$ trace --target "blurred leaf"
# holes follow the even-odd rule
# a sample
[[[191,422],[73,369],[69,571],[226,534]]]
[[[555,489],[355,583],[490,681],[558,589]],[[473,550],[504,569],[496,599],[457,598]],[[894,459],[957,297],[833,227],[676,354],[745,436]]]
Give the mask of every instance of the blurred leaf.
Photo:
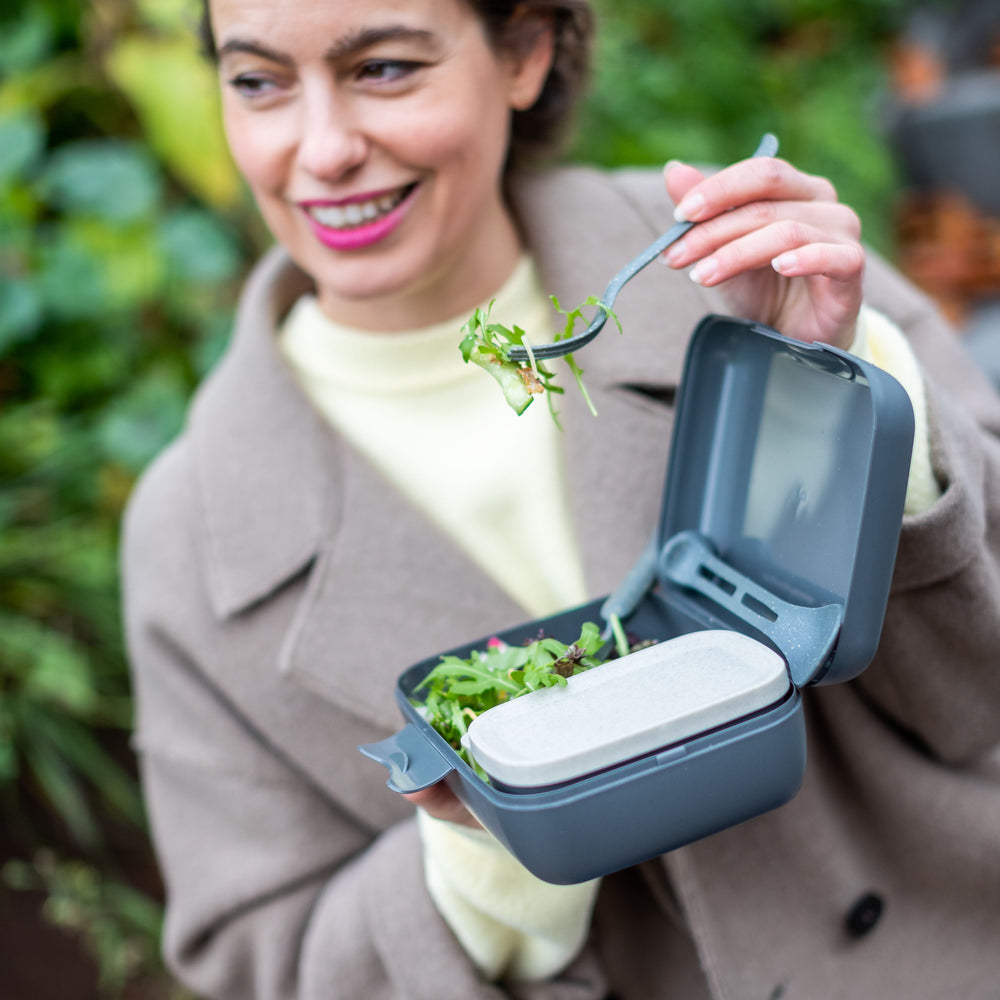
[[[0,871],[0,878],[6,886],[12,889],[26,891],[39,890],[42,886],[42,882],[34,868],[20,859],[11,859],[5,863]]]
[[[202,5],[200,0],[133,0],[144,22],[165,33],[193,35],[200,20]]]
[[[160,295],[164,276],[164,261],[150,225],[142,223],[126,226],[113,226],[96,219],[84,219],[66,228],[67,239],[99,267],[101,274],[101,288],[106,295],[105,310],[110,311],[134,309]]]
[[[25,71],[38,63],[49,53],[52,43],[52,26],[48,13],[44,7],[39,4],[31,4],[25,6],[17,19],[0,23],[0,77]]]
[[[104,887],[105,897],[108,903],[124,923],[147,934],[151,940],[156,941],[162,931],[163,917],[162,908],[145,894],[121,883],[105,882]]]
[[[70,832],[80,845],[90,849],[96,848],[101,840],[99,828],[82,787],[72,770],[49,743],[42,738],[28,743],[23,747],[23,755],[29,771],[35,779],[41,791],[51,804],[53,811],[66,825]]]
[[[52,407],[42,400],[35,400],[15,408],[9,408],[0,415],[0,468],[9,477],[12,468],[34,466],[57,451],[60,441],[60,429],[57,416]],[[0,545],[0,560],[5,549]]]
[[[8,678],[20,676],[18,689],[27,697],[40,702],[61,706],[76,716],[85,717],[95,708],[97,699],[87,658],[72,641],[35,621],[8,613],[0,613],[0,656],[3,662],[3,675]]]
[[[47,201],[65,211],[98,217],[112,222],[125,223],[147,216],[157,207],[161,194],[161,181],[155,164],[143,148],[139,145],[111,139],[97,140],[80,140],[62,145],[51,157],[45,173],[43,188]]]
[[[72,241],[65,230],[60,227],[50,234],[44,234],[38,257],[37,286],[46,310],[61,318],[99,318],[106,312],[106,297],[101,269],[98,262],[82,247]]]
[[[0,358],[15,344],[28,340],[35,335],[40,326],[42,318],[42,308],[39,295],[32,285],[22,280],[0,277]]]
[[[0,186],[12,179],[23,176],[35,165],[44,149],[46,136],[46,131],[44,123],[38,113],[29,110],[3,115],[0,119]]]
[[[180,279],[193,282],[214,284],[231,279],[242,264],[241,255],[232,237],[212,215],[196,209],[183,209],[166,216],[159,229],[160,242],[166,255],[171,274]]]
[[[49,59],[39,65],[3,81],[0,87],[0,111],[47,110],[57,101],[67,95],[79,90],[87,84],[96,82],[96,75],[77,52],[69,51]]]
[[[199,54],[194,36],[175,39],[131,35],[121,39],[108,58],[107,71],[116,84],[130,99],[143,123],[150,145],[184,184],[194,193],[218,208],[233,207],[241,194],[241,185],[224,141],[219,110],[218,87],[215,71]]]
[[[18,754],[14,742],[15,723],[11,697],[4,693],[3,686],[0,686],[0,788],[12,784],[18,779],[20,771]]]
[[[162,368],[145,376],[134,385],[127,394],[109,406],[101,420],[99,434],[103,449],[109,458],[134,471],[138,471],[177,434],[182,426],[188,398],[187,388],[180,379]]]
[[[59,753],[64,760],[72,765],[74,771],[85,777],[104,801],[109,804],[122,816],[138,824],[142,823],[144,814],[138,789],[132,777],[111,757],[91,731],[81,725],[67,725],[55,716],[37,716],[33,722],[34,732],[43,735]]]

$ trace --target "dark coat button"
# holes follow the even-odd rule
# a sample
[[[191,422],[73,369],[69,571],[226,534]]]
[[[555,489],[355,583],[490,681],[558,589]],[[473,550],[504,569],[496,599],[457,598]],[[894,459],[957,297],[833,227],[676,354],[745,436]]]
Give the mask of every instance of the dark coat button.
[[[880,919],[884,909],[884,901],[882,897],[872,891],[861,896],[851,907],[845,916],[845,927],[849,935],[856,939],[860,939],[872,931]]]

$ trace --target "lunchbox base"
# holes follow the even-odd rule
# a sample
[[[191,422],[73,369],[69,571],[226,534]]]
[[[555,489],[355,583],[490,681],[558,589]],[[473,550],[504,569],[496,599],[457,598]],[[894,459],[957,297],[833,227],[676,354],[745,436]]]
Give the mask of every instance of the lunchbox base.
[[[805,768],[805,730],[800,696],[796,693],[761,716],[595,776],[545,792],[522,794],[501,791],[465,774],[451,772],[448,783],[483,825],[527,868],[544,881],[559,884],[579,883],[642,862],[767,812],[789,801],[800,788]]]
[[[578,883],[636,864],[751,818],[789,801],[799,789],[804,774],[806,747],[801,695],[791,686],[787,696],[762,711],[692,739],[589,776],[544,790],[508,791],[482,780],[438,735],[409,700],[409,695],[433,664],[428,662],[412,668],[402,677],[397,694],[403,712],[442,758],[447,783],[487,830],[539,879],[556,884]],[[663,609],[649,605],[628,624],[639,634],[663,638],[691,628],[694,622],[664,620]],[[586,620],[596,620],[600,603],[592,603],[544,622],[550,635],[572,634]],[[510,630],[500,638],[517,643],[538,633],[538,621],[529,630]],[[456,655],[468,655],[474,645]]]

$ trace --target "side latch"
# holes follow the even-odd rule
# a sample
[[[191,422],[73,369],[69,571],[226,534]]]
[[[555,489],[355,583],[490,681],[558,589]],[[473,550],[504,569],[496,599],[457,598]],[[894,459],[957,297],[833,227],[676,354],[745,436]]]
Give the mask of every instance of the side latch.
[[[681,587],[698,592],[768,637],[786,659],[792,681],[796,687],[802,687],[812,681],[827,661],[835,645],[843,619],[843,608],[837,604],[809,607],[792,604],[783,600],[742,574],[716,555],[714,549],[705,537],[694,531],[683,531],[670,538],[659,553],[657,567],[660,578]]]

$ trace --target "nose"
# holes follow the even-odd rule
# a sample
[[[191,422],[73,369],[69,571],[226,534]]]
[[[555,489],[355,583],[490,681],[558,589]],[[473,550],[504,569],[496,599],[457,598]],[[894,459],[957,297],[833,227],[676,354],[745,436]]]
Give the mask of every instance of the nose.
[[[300,137],[297,159],[300,167],[306,172],[323,181],[335,181],[343,179],[364,162],[368,155],[369,140],[356,121],[348,100],[337,100],[331,93],[319,91],[307,96],[303,103]]]

